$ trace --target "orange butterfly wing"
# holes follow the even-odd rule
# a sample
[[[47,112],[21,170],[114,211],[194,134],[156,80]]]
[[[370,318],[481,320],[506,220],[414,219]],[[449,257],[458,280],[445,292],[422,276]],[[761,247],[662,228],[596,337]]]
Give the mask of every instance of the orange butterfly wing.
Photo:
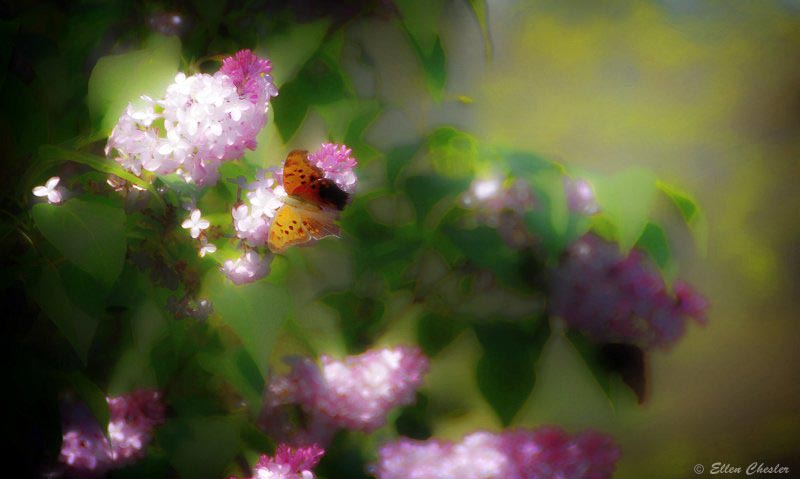
[[[297,209],[289,205],[282,205],[278,210],[272,221],[269,232],[268,242],[268,246],[271,251],[275,253],[281,253],[288,247],[292,245],[308,242],[311,238],[309,232],[303,225],[303,221]]]
[[[308,161],[308,152],[304,150],[293,150],[288,155],[285,161],[283,171],[283,185],[285,190],[288,195],[294,195],[299,188],[312,183],[320,179],[324,176],[321,170],[312,165]]]

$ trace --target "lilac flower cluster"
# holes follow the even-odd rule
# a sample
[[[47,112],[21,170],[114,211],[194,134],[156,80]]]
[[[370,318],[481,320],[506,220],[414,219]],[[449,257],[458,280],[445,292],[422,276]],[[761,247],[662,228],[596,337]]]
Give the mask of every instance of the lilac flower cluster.
[[[670,347],[684,334],[688,317],[703,325],[708,302],[687,285],[679,281],[673,285],[674,295],[669,292],[659,272],[651,266],[644,252],[634,249],[626,256],[622,256],[617,246],[593,234],[586,234],[569,246],[562,262],[552,274],[550,313],[564,319],[569,326],[583,332],[596,341],[634,344],[645,349]]]
[[[546,427],[535,430],[513,430],[500,433],[478,432],[467,435],[459,443],[437,440],[422,441],[403,439],[382,446],[374,472],[378,479],[601,479],[611,478],[621,451],[609,436],[589,431],[572,437],[557,427]]]
[[[324,454],[324,450],[315,444],[307,447],[301,447],[293,449],[286,445],[281,445],[276,449],[275,458],[266,455],[262,455],[257,464],[253,469],[253,476],[249,479],[316,479],[312,470],[316,465]],[[236,479],[234,476],[229,479]]]
[[[86,475],[101,474],[110,469],[123,466],[144,456],[146,448],[152,438],[153,429],[164,421],[165,409],[160,392],[152,390],[140,390],[126,395],[106,398],[111,412],[106,436],[86,405],[79,403],[65,403],[63,408],[63,435],[60,456],[60,461],[72,469]]]
[[[333,181],[343,190],[352,194],[355,190],[357,179],[353,169],[357,165],[357,161],[352,155],[352,150],[344,145],[329,143],[323,143],[318,150],[308,155],[309,162],[321,169],[324,173],[325,177]]]
[[[283,185],[282,170],[261,170],[254,182],[247,184],[244,179],[239,186],[245,190],[243,201],[232,208],[231,214],[236,235],[248,247],[257,248],[267,243],[271,224],[277,212],[284,204],[287,193]],[[353,169],[357,163],[351,154],[351,150],[344,145],[328,143],[323,143],[319,149],[309,155],[309,162],[321,169],[325,176],[335,182],[343,190],[351,192],[355,190],[357,178]],[[266,275],[270,269],[267,257],[261,257],[253,251],[248,251],[241,258],[226,261],[222,271],[236,284],[252,282]]]
[[[326,445],[335,431],[341,428],[370,432],[384,425],[387,413],[393,408],[413,402],[416,390],[421,384],[429,362],[417,347],[396,347],[371,350],[359,355],[346,357],[342,360],[336,360],[328,356],[321,356],[321,368],[307,358],[293,358],[289,361],[292,366],[291,372],[286,376],[275,378],[266,389],[261,421],[262,428],[280,439],[300,444],[318,443]],[[299,431],[289,420],[286,409],[294,404],[299,404],[306,416],[305,427]]]
[[[267,60],[258,58],[248,50],[244,50],[224,60],[222,68],[215,75],[197,74],[188,77],[179,72],[163,98],[156,100],[142,96],[144,106],[138,107],[129,104],[113,130],[106,146],[106,154],[132,173],[139,175],[145,170],[161,175],[177,172],[187,181],[202,185],[215,183],[219,177],[217,171],[221,162],[242,157],[246,149],[255,149],[256,136],[266,123],[270,98],[278,94],[270,74],[272,64]]]

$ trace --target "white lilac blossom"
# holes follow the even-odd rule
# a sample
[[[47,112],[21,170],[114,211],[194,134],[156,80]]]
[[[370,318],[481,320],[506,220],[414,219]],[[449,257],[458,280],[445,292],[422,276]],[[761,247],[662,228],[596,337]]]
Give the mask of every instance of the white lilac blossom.
[[[553,315],[561,317],[569,326],[600,342],[633,344],[644,349],[671,347],[684,333],[689,318],[703,325],[708,302],[685,283],[676,281],[671,294],[661,276],[642,251],[633,248],[627,256],[622,255],[617,245],[592,234],[586,234],[569,246],[561,263],[553,273],[550,286],[551,294],[550,310]]]
[[[325,444],[339,428],[371,432],[385,424],[387,414],[393,408],[412,403],[428,367],[428,360],[417,347],[395,347],[370,350],[364,353],[338,360],[325,355],[321,356],[321,366],[306,358],[290,358],[291,372],[286,376],[274,378],[267,387],[260,423],[269,433],[293,443],[306,444],[314,442]],[[303,429],[298,430],[288,422],[284,413],[286,407],[293,404],[299,404],[306,416]]]
[[[198,253],[200,257],[205,257],[206,253],[207,254],[213,253],[217,251],[217,246],[213,244],[208,242],[206,238],[202,238],[201,242],[201,246]]]
[[[183,221],[181,225],[183,229],[189,229],[192,238],[198,238],[201,231],[206,229],[210,226],[210,222],[202,217],[200,209],[194,209],[191,213],[189,218]]]
[[[64,403],[62,407],[63,431],[60,461],[73,470],[85,475],[92,473],[99,474],[111,469],[121,467],[143,457],[146,449],[152,438],[154,428],[165,420],[165,408],[159,391],[151,390],[140,390],[129,394],[107,398],[110,415],[106,436],[89,410],[83,403]]]
[[[588,181],[581,179],[572,179],[565,177],[563,181],[565,193],[567,198],[568,207],[572,212],[588,216],[595,214],[599,212],[599,206],[596,200],[594,191],[591,185]]]
[[[309,154],[308,159],[311,164],[316,166],[322,170],[326,178],[335,182],[340,188],[346,192],[351,193],[355,191],[357,180],[354,169],[357,164],[356,160],[352,155],[352,150],[345,145],[330,143],[323,143],[318,150]]]
[[[267,455],[262,455],[253,470],[253,476],[249,479],[315,479],[316,477],[312,470],[324,454],[324,450],[315,444],[305,447],[291,448],[283,443],[277,447],[274,458]],[[229,479],[236,479],[234,476]]]
[[[260,257],[259,254],[253,251],[247,251],[241,257],[234,260],[226,260],[222,268],[223,272],[233,283],[238,285],[252,282],[264,277],[269,271],[270,262],[268,257]]]
[[[32,191],[35,196],[40,197],[46,197],[48,202],[52,204],[57,204],[61,202],[63,198],[60,190],[58,186],[60,179],[59,177],[52,177],[42,186],[35,186]]]
[[[226,58],[221,69],[213,75],[199,74],[188,76],[179,72],[163,98],[156,100],[142,96],[143,106],[135,107],[130,103],[113,130],[106,146],[106,155],[134,174],[141,175],[144,170],[160,175],[178,172],[186,181],[200,185],[216,183],[218,176],[217,170],[223,161],[241,158],[246,149],[255,149],[256,136],[266,123],[270,98],[278,94],[270,75],[271,65],[268,60],[258,58],[248,50],[243,50],[232,57]]]
[[[457,443],[433,439],[425,441],[402,439],[384,445],[380,448],[378,461],[372,469],[378,479],[604,479],[611,478],[621,451],[609,436],[590,431],[573,436],[556,427],[544,427],[536,430],[513,430],[500,433],[478,432],[467,435]]]

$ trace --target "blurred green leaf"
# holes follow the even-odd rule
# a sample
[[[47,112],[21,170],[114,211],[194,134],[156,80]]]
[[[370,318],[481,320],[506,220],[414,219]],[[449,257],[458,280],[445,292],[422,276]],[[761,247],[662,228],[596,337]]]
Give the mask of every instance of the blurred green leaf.
[[[427,144],[430,162],[435,170],[440,174],[452,177],[471,177],[475,175],[480,161],[479,147],[476,138],[468,133],[451,127],[444,127],[436,129],[428,138]]]
[[[383,302],[373,298],[361,296],[349,291],[327,295],[321,301],[335,310],[339,316],[340,329],[346,346],[349,353],[361,352],[370,346],[382,331],[383,324],[380,320],[383,316],[385,307]]]
[[[198,359],[202,367],[213,374],[223,378],[241,394],[250,409],[253,416],[257,416],[261,408],[261,397],[264,391],[265,381],[258,366],[249,353],[244,348],[227,348],[215,354],[208,352],[202,353]]]
[[[399,0],[394,3],[399,10],[403,25],[419,58],[425,72],[428,85],[434,98],[438,101],[441,97],[446,78],[445,55],[439,34],[439,23],[444,7],[444,0]]]
[[[35,286],[29,288],[28,293],[36,302],[42,310],[53,322],[72,346],[84,365],[97,327],[97,319],[93,318],[75,306],[65,292],[57,269],[49,266],[42,269],[42,274]]]
[[[136,103],[142,94],[157,98],[162,96],[178,71],[181,55],[180,40],[174,36],[166,37],[158,35],[152,35],[142,49],[118,55],[111,55],[99,59],[93,70],[89,79],[87,100],[92,123],[102,131],[110,133],[129,102]]]
[[[478,362],[476,371],[479,390],[493,409],[504,426],[508,426],[527,399],[533,389],[536,377],[535,364],[549,335],[549,327],[547,321],[541,320],[534,331],[525,330],[520,324],[499,321],[476,324],[474,328],[484,353]]]
[[[243,421],[238,416],[200,416],[198,417],[182,417],[170,419],[156,430],[157,441],[166,450],[168,459],[177,471],[182,479],[201,479],[221,477],[241,447],[240,436]]]
[[[142,387],[157,387],[157,382],[151,359],[153,349],[168,332],[167,323],[160,308],[152,297],[148,297],[137,308],[130,317],[131,339],[131,347],[123,353],[114,370],[109,383],[109,394],[119,394]],[[152,292],[148,292],[148,296],[152,295]]]
[[[111,287],[123,269],[126,251],[125,225],[126,221],[123,208],[111,204],[101,197],[72,198],[61,205],[55,205],[40,203],[33,206],[32,213],[35,224],[49,242],[70,261],[105,285]]]
[[[437,175],[417,175],[408,178],[405,183],[405,189],[408,196],[414,207],[417,217],[418,223],[422,224],[425,220],[433,208],[440,202],[447,199],[451,201],[459,194],[465,191],[468,185],[468,180],[456,180],[447,178]]]
[[[66,374],[66,380],[78,395],[82,401],[86,404],[103,431],[107,431],[110,414],[108,403],[106,399],[106,394],[93,382],[80,371],[72,371]]]
[[[547,168],[538,170],[531,174],[524,176],[529,180],[535,196],[536,205],[533,210],[525,214],[526,222],[532,233],[539,238],[551,258],[558,257],[572,238],[568,235],[570,223],[570,216],[565,192],[563,186],[563,176],[559,170]]]
[[[659,180],[655,183],[659,189],[673,202],[680,212],[684,220],[692,231],[699,251],[701,256],[705,256],[707,252],[708,242],[708,222],[705,213],[691,194],[682,190],[675,186]]]
[[[460,321],[456,318],[435,313],[426,313],[417,321],[417,342],[425,354],[430,357],[434,356],[452,342],[467,326],[464,322]]]
[[[624,170],[612,176],[597,178],[593,183],[595,189],[596,197],[602,213],[615,226],[618,236],[618,241],[623,252],[627,252],[636,242],[644,231],[649,219],[655,198],[656,188],[656,179],[651,171],[636,167]]]
[[[202,296],[208,298],[212,303],[215,312],[219,314],[223,323],[227,325],[239,336],[245,349],[256,363],[263,379],[267,375],[270,354],[278,332],[291,310],[291,299],[288,293],[283,287],[263,281],[241,285],[236,285],[227,280],[219,270],[212,270],[205,277]]]
[[[659,226],[651,222],[649,222],[636,245],[647,253],[659,267],[663,271],[668,269],[671,259],[671,255],[667,237],[663,229]]]
[[[321,45],[330,25],[330,19],[321,19],[313,22],[292,25],[288,30],[272,37],[262,47],[273,66],[272,75],[280,90],[283,95],[282,84],[292,78]]]
[[[485,47],[485,53],[487,60],[491,58],[491,39],[488,28],[487,5],[485,0],[466,0],[475,15],[480,27]]]

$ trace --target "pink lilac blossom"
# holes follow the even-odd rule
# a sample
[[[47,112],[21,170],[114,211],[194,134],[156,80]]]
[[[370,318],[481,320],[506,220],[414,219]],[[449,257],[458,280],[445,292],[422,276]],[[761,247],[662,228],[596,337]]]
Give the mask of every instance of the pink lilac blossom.
[[[238,237],[242,239],[251,246],[258,246],[263,245],[268,241],[269,227],[277,211],[283,204],[282,198],[287,197],[284,189],[275,178],[266,176],[265,172],[261,172],[258,179],[247,187],[250,191],[245,194],[246,200],[233,208],[232,213],[234,228]]]
[[[458,443],[433,439],[425,441],[402,439],[386,444],[380,448],[378,461],[373,471],[378,479],[606,479],[612,476],[620,451],[609,436],[589,431],[573,436],[556,427],[545,427],[535,430],[513,430],[500,433],[478,432],[467,435]]]
[[[356,160],[352,155],[352,150],[345,145],[330,143],[322,143],[319,149],[309,154],[308,159],[311,164],[316,166],[322,170],[326,178],[335,182],[340,188],[346,192],[351,193],[355,191],[357,180],[354,169],[357,164]]]
[[[267,455],[262,455],[253,470],[252,479],[316,479],[312,470],[324,454],[324,450],[316,444],[307,447],[291,448],[283,443],[277,447],[274,458]],[[229,479],[237,479],[233,477]]]
[[[141,390],[125,395],[106,398],[109,406],[110,417],[106,436],[87,407],[81,403],[65,403],[63,409],[63,436],[60,457],[60,461],[74,470],[101,474],[110,469],[123,466],[144,456],[146,448],[151,441],[153,429],[164,421],[165,409],[160,392],[152,390]]]
[[[143,169],[159,175],[178,173],[187,181],[200,185],[216,183],[218,177],[218,168],[223,161],[241,158],[246,149],[255,149],[256,136],[266,123],[270,98],[278,94],[272,79],[261,67],[242,72],[248,62],[257,65],[268,61],[257,58],[248,51],[243,51],[214,75],[196,74],[188,77],[179,72],[163,98],[156,100],[142,96],[143,106],[135,107],[130,103],[113,130],[106,146],[106,155],[134,174],[141,175]]]
[[[275,378],[266,389],[261,421],[262,426],[270,433],[298,444],[314,442],[325,444],[337,429],[343,428],[368,432],[375,430],[385,424],[386,416],[391,409],[412,403],[417,389],[421,384],[428,367],[428,360],[417,347],[396,347],[370,350],[364,353],[339,360],[326,356],[321,357],[321,368],[307,358],[291,358],[288,362],[293,368],[287,376]],[[284,414],[286,407],[297,403],[306,415],[305,428],[297,431]]]
[[[235,284],[239,285],[253,282],[264,277],[268,274],[270,267],[270,258],[266,256],[262,258],[259,254],[254,251],[247,251],[241,257],[234,260],[226,260],[223,265],[222,270],[225,275]]]
[[[564,177],[564,188],[567,199],[568,207],[572,212],[588,216],[598,213],[599,209],[592,186],[588,181],[581,179],[572,179]]]
[[[688,318],[704,325],[708,302],[685,283],[675,282],[673,294],[669,292],[660,274],[650,263],[644,252],[634,249],[626,256],[622,255],[617,246],[593,234],[586,234],[568,247],[564,258],[553,274],[551,281],[551,314],[561,317],[571,327],[577,329],[596,341],[633,344],[644,349],[669,348],[684,334]]]

